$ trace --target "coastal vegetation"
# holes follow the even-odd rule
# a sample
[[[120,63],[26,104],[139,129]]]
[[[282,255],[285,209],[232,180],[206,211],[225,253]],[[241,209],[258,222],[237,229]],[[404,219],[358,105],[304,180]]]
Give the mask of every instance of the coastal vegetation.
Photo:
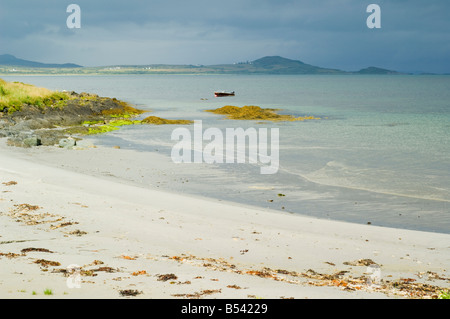
[[[90,135],[102,134],[117,130],[122,126],[151,124],[154,125],[185,125],[193,123],[193,121],[185,120],[176,120],[164,119],[159,117],[153,116],[148,117],[142,120],[133,120],[127,119],[128,115],[124,115],[126,116],[121,119],[113,119],[108,122],[104,121],[86,121],[82,123],[82,126],[77,126],[65,129],[65,132],[69,134]]]
[[[228,119],[237,120],[251,120],[274,121],[295,121],[314,120],[321,119],[313,116],[296,117],[292,115],[277,114],[278,109],[272,109],[268,108],[264,109],[258,106],[246,106],[240,107],[228,105],[223,107],[216,109],[205,111],[216,114],[225,115]]]
[[[0,111],[5,113],[5,110],[10,113],[20,110],[23,105],[32,105],[40,108],[51,107],[61,107],[69,97],[68,95],[62,92],[51,91],[45,88],[41,88],[31,85],[19,82],[7,82],[0,78]]]
[[[438,297],[438,299],[450,299],[450,291],[448,290],[444,290],[446,291],[442,291]]]
[[[104,97],[88,93],[65,92],[54,91],[19,82],[8,82],[0,79],[0,137],[8,137],[8,144],[13,146],[28,147],[43,145],[58,145],[64,147],[71,147],[76,145],[76,140],[87,135],[102,134],[117,130],[124,126],[135,125],[189,125],[194,121],[179,119],[166,119],[155,116],[141,117],[141,115],[149,111],[137,109],[128,103],[114,98]],[[299,117],[287,114],[279,114],[279,110],[250,105],[242,107],[228,105],[214,110],[205,110],[216,114],[225,115],[228,119],[237,120],[279,121],[299,121],[320,119],[313,116],[305,116]]]
[[[88,135],[101,134],[117,130],[122,126],[150,124],[155,125],[178,124],[191,124],[193,121],[181,120],[169,120],[153,116],[148,117],[141,120],[137,118],[148,111],[135,108],[128,103],[115,98],[101,97],[95,94],[70,92],[59,92],[19,82],[6,82],[0,78],[0,137],[8,137],[8,144],[14,146],[29,147],[43,145],[65,145],[74,146],[76,139],[67,139],[74,135]]]
[[[173,120],[165,119],[158,117],[154,116],[150,116],[141,121],[145,124],[164,125],[183,125],[192,124],[193,122],[194,121],[186,120]]]
[[[53,91],[46,88],[42,88],[20,82],[7,82],[0,78],[0,112],[11,114],[20,111],[26,112],[32,110],[38,110],[42,113],[48,112],[52,109],[58,109],[62,110],[73,102],[71,106],[76,105],[80,107],[91,106],[94,104],[110,104],[105,108],[92,113],[113,118],[127,118],[145,113],[146,111],[136,109],[127,103],[116,99],[104,98],[94,94],[84,93],[78,94],[74,92],[67,92]]]

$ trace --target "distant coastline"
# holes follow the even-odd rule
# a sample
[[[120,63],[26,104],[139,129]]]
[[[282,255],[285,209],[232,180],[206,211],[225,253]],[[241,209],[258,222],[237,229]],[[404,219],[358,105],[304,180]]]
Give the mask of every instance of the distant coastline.
[[[73,63],[59,64],[48,64],[20,59],[8,54],[0,55],[0,75],[108,75],[151,74],[165,74],[196,75],[203,74],[207,75],[222,74],[240,74],[249,75],[254,74],[259,75],[268,74],[291,75],[389,75],[405,75],[413,73],[404,73],[373,66],[368,67],[357,71],[345,71],[337,69],[324,68],[307,64],[301,61],[288,59],[278,56],[268,56],[252,61],[241,62],[232,64],[208,65],[184,65],[162,64],[134,65],[123,65],[88,67],[84,67]],[[425,75],[432,75],[428,73]]]

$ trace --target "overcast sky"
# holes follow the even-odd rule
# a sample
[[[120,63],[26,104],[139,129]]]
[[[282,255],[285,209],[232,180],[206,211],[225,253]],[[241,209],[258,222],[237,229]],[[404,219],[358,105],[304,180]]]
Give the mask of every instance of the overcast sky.
[[[122,64],[215,64],[251,61],[267,55],[277,55],[315,65],[352,71],[371,66],[411,72],[416,71],[450,73],[450,1],[445,0],[225,0],[70,0],[1,0],[0,5],[0,54],[12,54],[20,58],[42,62],[61,63],[71,62],[87,66],[98,66]],[[366,8],[371,2],[381,6],[381,29],[369,29],[366,24],[367,16]],[[67,6],[73,3],[81,7],[81,29],[69,29],[66,24],[67,17],[71,14],[66,12]]]

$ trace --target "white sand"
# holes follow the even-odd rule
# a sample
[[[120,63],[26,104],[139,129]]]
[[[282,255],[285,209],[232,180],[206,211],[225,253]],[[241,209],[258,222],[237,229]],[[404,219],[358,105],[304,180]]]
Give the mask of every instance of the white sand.
[[[403,230],[315,219],[281,212],[264,210],[215,200],[160,191],[156,187],[159,181],[168,182],[182,168],[171,163],[162,156],[108,148],[87,148],[83,150],[67,150],[44,147],[28,150],[7,148],[1,140],[0,152],[0,298],[121,298],[119,291],[129,289],[142,292],[137,298],[182,298],[199,296],[207,298],[404,298],[400,295],[378,291],[363,280],[359,286],[350,285],[354,290],[344,289],[350,278],[360,277],[369,270],[366,266],[351,266],[343,263],[369,258],[381,266],[381,278],[384,282],[408,278],[449,289],[450,281],[427,276],[428,271],[442,278],[450,278],[450,235]],[[69,288],[67,281],[78,277],[68,277],[54,271],[73,264],[82,266],[84,270],[94,270],[100,267],[111,267],[115,272],[96,271],[96,276],[81,276],[80,288]],[[331,274],[347,270],[339,280],[326,282],[290,275],[285,272],[305,273],[310,269],[323,274]],[[59,266],[42,267],[34,262],[40,259],[60,262]],[[30,252],[20,255],[24,248],[44,248],[53,252]],[[43,217],[34,225],[29,225],[26,218],[30,215]],[[160,282],[158,275],[173,274],[178,278]],[[39,209],[27,212],[21,204],[38,205]],[[145,187],[138,181],[144,177],[155,182]],[[204,174],[204,167],[192,167],[192,174]],[[86,234],[79,236],[69,233],[78,229]],[[44,289],[51,289],[53,296],[44,295]],[[312,286],[310,281],[330,286]],[[266,278],[258,276],[265,267]],[[12,258],[7,257],[7,253],[20,254]],[[1,184],[15,180],[16,185]]]

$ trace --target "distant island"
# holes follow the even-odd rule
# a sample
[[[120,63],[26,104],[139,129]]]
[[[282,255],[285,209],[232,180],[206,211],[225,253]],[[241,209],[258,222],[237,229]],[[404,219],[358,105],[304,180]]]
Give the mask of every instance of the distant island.
[[[91,67],[84,67],[73,63],[59,64],[50,64],[31,61],[20,59],[8,54],[0,55],[0,74],[72,74],[76,75],[103,74],[282,74],[286,75],[317,74],[384,74],[395,75],[404,73],[371,66],[354,72],[345,71],[337,69],[326,68],[310,65],[298,60],[293,60],[278,56],[268,56],[249,62],[250,61],[231,64],[207,65],[180,65],[160,64],[138,65],[123,65]]]

